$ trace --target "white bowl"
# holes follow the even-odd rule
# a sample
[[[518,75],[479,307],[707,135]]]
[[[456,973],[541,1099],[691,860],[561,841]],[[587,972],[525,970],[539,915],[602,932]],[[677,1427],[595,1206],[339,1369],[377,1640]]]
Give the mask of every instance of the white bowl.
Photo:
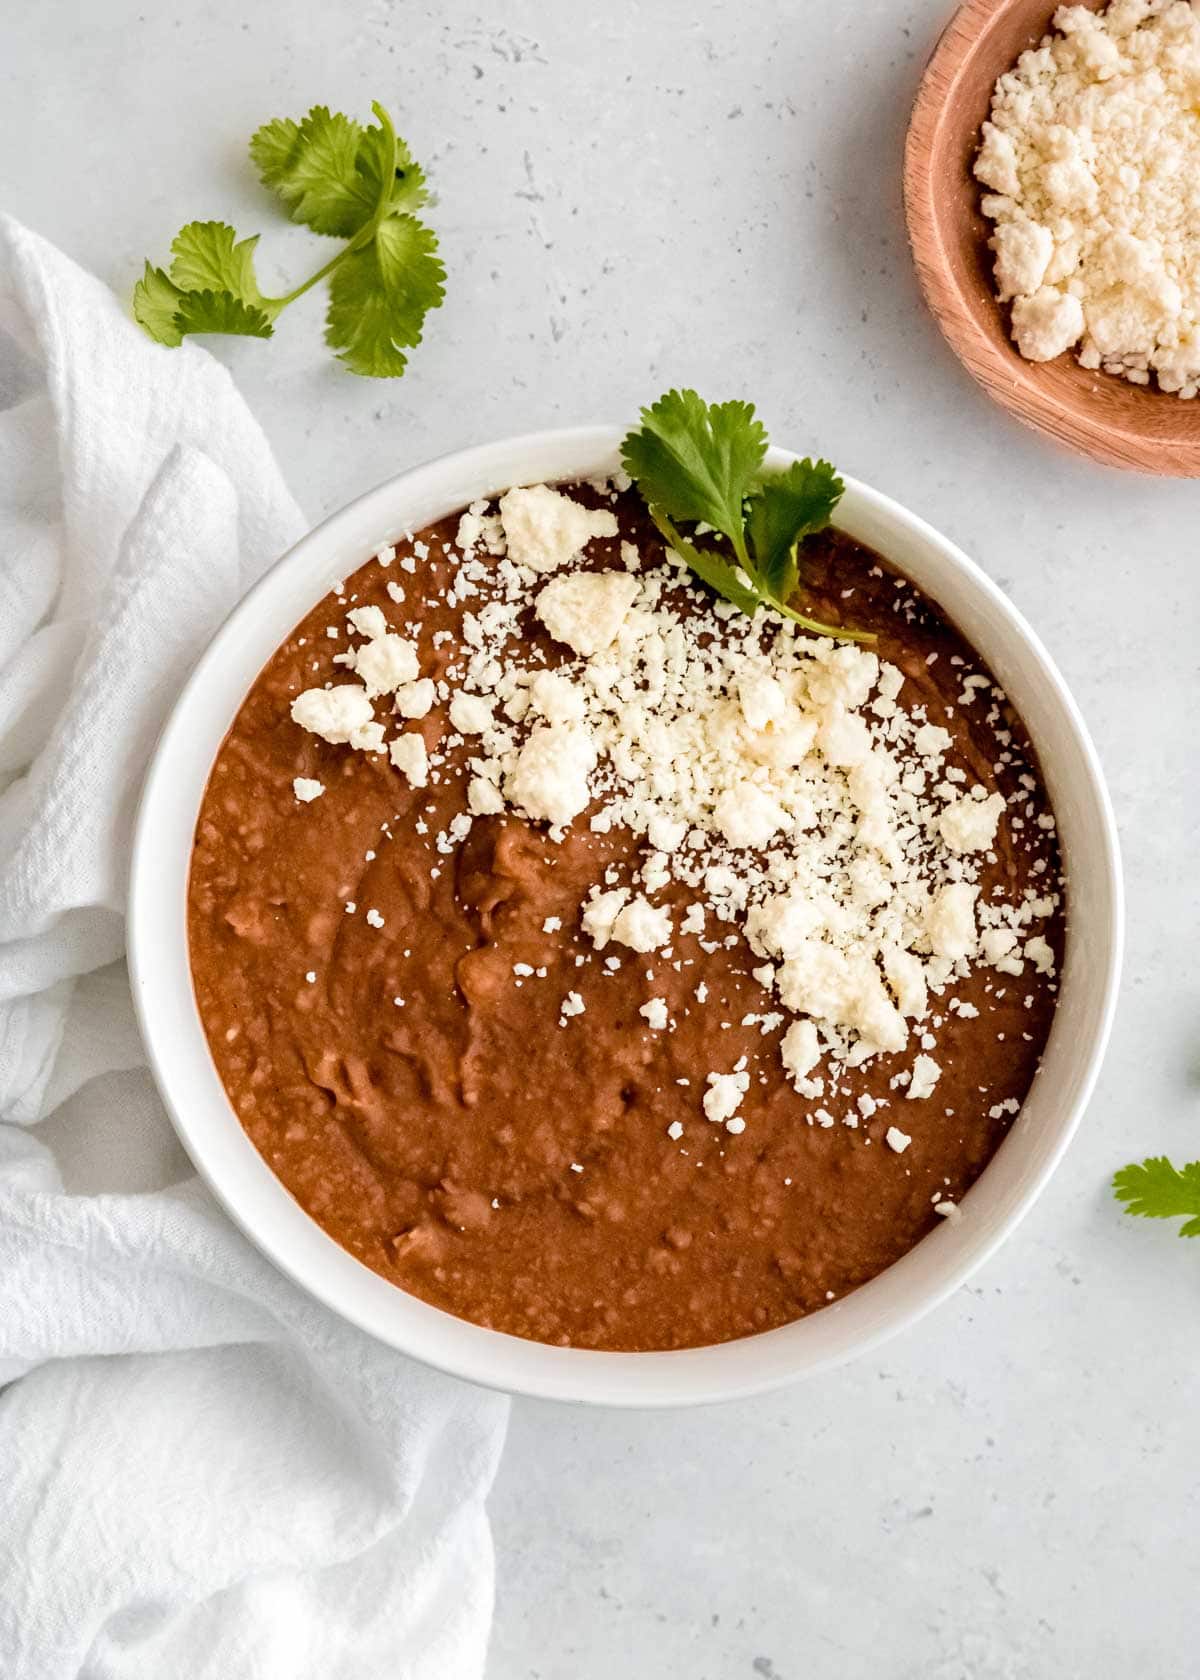
[[[1067,948],[1058,1009],[1040,1072],[1012,1130],[963,1203],[961,1217],[936,1229],[893,1266],[839,1302],[785,1327],[717,1346],[657,1353],[611,1353],[548,1346],[476,1326],[410,1296],[351,1257],[304,1212],[267,1166],[238,1122],[211,1061],[195,1002],[189,968],[185,906],[193,831],[210,767],[239,705],[266,661],[334,579],[350,574],[384,543],[514,484],[592,477],[616,468],[619,431],[602,427],[546,432],[468,450],[404,473],[329,518],[285,555],[231,615],[196,666],[162,734],[146,781],[135,835],[128,928],[133,989],[150,1060],[167,1108],[194,1164],[235,1221],[280,1268],[318,1299],[384,1342],[444,1371],[496,1388],[559,1400],[646,1407],[708,1402],[769,1390],[873,1348],[942,1301],[990,1255],[1032,1203],[1062,1155],[1091,1092],[1110,1028],[1124,928],[1116,831],[1100,768],[1078,710],[1046,651],[1003,594],[967,557],[929,526],[879,493],[849,479],[837,516],[838,528],[879,551],[938,603],[990,666],[1019,710],[1034,742],[1057,817],[1069,880]],[[795,458],[776,449],[772,465]]]

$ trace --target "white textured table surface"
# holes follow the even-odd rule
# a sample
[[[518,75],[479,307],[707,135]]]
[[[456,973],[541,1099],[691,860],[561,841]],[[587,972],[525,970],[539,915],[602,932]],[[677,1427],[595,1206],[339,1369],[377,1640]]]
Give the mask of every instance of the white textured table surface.
[[[1200,485],[1122,477],[1059,454],[991,408],[952,361],[922,309],[904,245],[897,180],[906,109],[947,0],[612,0],[612,4],[238,0],[45,0],[9,16],[0,68],[0,141],[7,206],[125,293],[147,254],[161,258],[181,221],[213,215],[262,232],[266,289],[308,271],[311,236],[276,221],[245,166],[243,143],[259,121],[322,101],[360,114],[381,97],[435,180],[450,296],[402,383],[354,381],[319,349],[317,298],[288,313],[274,343],[221,346],[303,502],[315,517],[418,457],[542,423],[626,417],[673,381],[757,399],[778,442],[821,451],[927,516],[983,562],[1040,630],[1075,688],[1107,766],[1124,836],[1131,930],[1121,1013],[1099,1093],[1063,1168],[1027,1222],[967,1290],[880,1356],[765,1401],[694,1414],[621,1417],[518,1403],[493,1509],[499,1568],[493,1680],[750,1680],[1181,1679],[1197,1674],[1196,1585],[1200,1551],[1200,1245],[1119,1216],[1105,1185],[1114,1166],[1151,1151],[1200,1156],[1196,734]]]

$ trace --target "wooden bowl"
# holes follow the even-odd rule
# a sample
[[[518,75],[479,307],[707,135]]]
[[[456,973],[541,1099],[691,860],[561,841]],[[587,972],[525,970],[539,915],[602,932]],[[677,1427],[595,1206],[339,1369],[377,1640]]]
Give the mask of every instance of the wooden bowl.
[[[1080,367],[1071,351],[1049,363],[1027,363],[1010,341],[1008,311],[993,297],[987,223],[979,211],[980,185],[970,173],[996,79],[1049,31],[1056,6],[1049,0],[967,0],[953,17],[933,51],[918,92],[907,137],[904,173],[906,219],[918,275],[927,301],[951,347],[987,392],[1018,419],[1101,463],[1159,475],[1200,477],[1200,399],[1188,400]],[[1083,0],[1095,11],[1104,0]]]

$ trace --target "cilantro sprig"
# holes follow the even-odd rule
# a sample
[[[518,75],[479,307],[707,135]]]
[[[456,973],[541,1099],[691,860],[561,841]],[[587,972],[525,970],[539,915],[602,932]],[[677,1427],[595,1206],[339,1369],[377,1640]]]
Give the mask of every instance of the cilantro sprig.
[[[827,527],[845,488],[830,463],[805,459],[777,472],[763,468],[769,440],[752,404],[738,400],[709,405],[692,389],[670,391],[641,413],[641,425],[622,440],[621,462],[643,496],[656,525],[672,550],[711,588],[750,616],[765,605],[815,634],[855,641],[873,641],[873,634],[819,622],[791,605],[800,583],[798,548],[804,538]],[[714,534],[728,546],[700,545],[701,532]],[[680,531],[681,524],[694,527],[690,535]]]
[[[426,314],[443,301],[445,274],[434,233],[414,213],[429,201],[424,177],[381,104],[374,103],[375,125],[365,128],[351,118],[316,106],[302,120],[276,119],[259,129],[250,140],[250,155],[263,183],[279,197],[292,221],[345,243],[340,251],[301,284],[281,297],[263,295],[253,264],[258,235],[242,239],[222,221],[196,221],[183,227],[172,244],[169,270],[147,264],[133,295],[133,314],[153,339],[175,347],[189,334],[220,333],[269,338],[281,311],[325,278],[330,284],[325,340],[351,372],[370,377],[397,377],[405,371],[408,351],[420,343]]]
[[[1124,1203],[1128,1213],[1142,1217],[1157,1218],[1184,1217],[1186,1221],[1177,1234],[1183,1237],[1200,1237],[1200,1161],[1192,1162],[1177,1170],[1167,1157],[1156,1157],[1126,1166],[1114,1175],[1113,1188],[1116,1198]]]

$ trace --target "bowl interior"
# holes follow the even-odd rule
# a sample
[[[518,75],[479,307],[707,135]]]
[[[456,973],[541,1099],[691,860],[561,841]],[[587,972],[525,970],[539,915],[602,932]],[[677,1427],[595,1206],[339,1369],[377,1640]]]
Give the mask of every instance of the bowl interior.
[[[1104,463],[1162,474],[1200,475],[1200,405],[1080,367],[1072,352],[1043,365],[1024,361],[1011,341],[1007,309],[993,297],[988,223],[979,212],[980,185],[971,173],[982,123],[987,117],[996,79],[1049,31],[1056,7],[1048,0],[968,0],[953,17],[931,56],[914,108],[905,160],[905,193],[911,243],[923,291],[951,346],[987,391],[1020,419]],[[1101,9],[1105,0],[1082,0],[1092,11]]]
[[[846,1359],[894,1333],[949,1294],[1000,1241],[1034,1197],[1065,1147],[1093,1082],[1109,1024],[1120,952],[1121,902],[1114,827],[1097,764],[1073,703],[1041,646],[994,584],[945,539],[881,495],[849,480],[837,521],[848,533],[879,550],[938,601],[992,667],[1026,720],[1058,815],[1070,882],[1068,945],[1058,1014],[1035,1087],[1008,1138],[964,1202],[963,1217],[934,1231],[902,1260],[848,1298],[790,1326],[721,1346],[658,1354],[612,1354],[547,1346],[479,1328],[408,1295],[356,1261],[304,1213],[263,1161],[237,1121],[209,1056],[192,991],[186,936],[186,889],[193,830],[211,763],[242,699],[268,657],[334,578],[350,572],[383,543],[515,483],[595,476],[615,469],[618,432],[597,428],[514,440],[434,462],[381,487],[329,519],[280,561],[233,613],[197,665],[160,739],[146,782],[135,836],[128,919],[134,994],[153,1069],[185,1148],[227,1211],[278,1266],[315,1296],[380,1339],[448,1372],[499,1388],[550,1398],[643,1406],[696,1403],[758,1392]]]

